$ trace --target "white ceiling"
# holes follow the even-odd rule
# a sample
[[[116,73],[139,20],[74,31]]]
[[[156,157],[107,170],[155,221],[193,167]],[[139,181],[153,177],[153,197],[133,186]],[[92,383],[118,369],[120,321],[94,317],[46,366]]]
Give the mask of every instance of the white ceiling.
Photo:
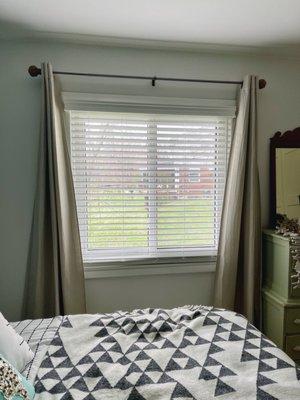
[[[0,0],[0,26],[10,26],[12,31],[40,31],[59,34],[76,34],[93,35],[120,38],[143,39],[198,43],[203,44],[220,44],[244,46],[300,46],[300,0],[50,0]]]

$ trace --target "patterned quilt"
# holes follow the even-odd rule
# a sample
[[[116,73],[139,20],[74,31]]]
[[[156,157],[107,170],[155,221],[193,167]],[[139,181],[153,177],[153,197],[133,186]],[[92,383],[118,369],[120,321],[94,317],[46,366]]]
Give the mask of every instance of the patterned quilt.
[[[293,400],[300,399],[300,372],[290,358],[265,337],[242,316],[233,312],[209,307],[189,306],[171,310],[155,309],[136,310],[132,312],[119,312],[112,314],[79,315],[63,317],[59,328],[46,352],[38,370],[35,383],[37,400],[48,399],[122,400],[191,399],[204,400],[215,399],[226,400],[247,399],[272,400],[276,399]]]

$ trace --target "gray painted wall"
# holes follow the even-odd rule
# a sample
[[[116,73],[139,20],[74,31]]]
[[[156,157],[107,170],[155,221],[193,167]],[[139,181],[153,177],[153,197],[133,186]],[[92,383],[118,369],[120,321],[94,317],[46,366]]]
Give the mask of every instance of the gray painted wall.
[[[228,79],[240,79],[247,73],[256,74],[267,79],[268,85],[259,95],[259,161],[261,188],[263,224],[267,226],[268,216],[268,146],[269,138],[276,130],[285,130],[300,125],[300,61],[279,59],[271,57],[230,54],[224,55],[184,52],[105,47],[48,42],[12,41],[0,41],[0,252],[0,310],[4,312],[9,319],[14,320],[20,317],[35,188],[40,110],[40,81],[29,77],[26,71],[29,65],[49,61],[54,65],[56,69],[118,73]],[[151,306],[171,307],[184,304],[199,303],[209,304],[211,300],[213,280],[213,273],[147,276],[124,278],[111,278],[87,280],[87,298],[89,311],[96,312]],[[147,83],[88,80],[73,79],[64,79],[62,83],[64,90],[110,93],[134,93],[145,95],[235,98],[234,89],[219,87],[210,88],[194,85],[176,85],[160,84],[155,90]]]

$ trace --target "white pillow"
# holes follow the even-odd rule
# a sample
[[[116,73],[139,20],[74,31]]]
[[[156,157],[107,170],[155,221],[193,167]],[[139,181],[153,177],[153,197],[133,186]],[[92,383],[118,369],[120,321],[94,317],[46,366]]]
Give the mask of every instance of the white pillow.
[[[9,323],[0,312],[0,354],[20,372],[22,372],[28,363],[33,359],[34,355],[32,351],[26,341],[13,329]]]

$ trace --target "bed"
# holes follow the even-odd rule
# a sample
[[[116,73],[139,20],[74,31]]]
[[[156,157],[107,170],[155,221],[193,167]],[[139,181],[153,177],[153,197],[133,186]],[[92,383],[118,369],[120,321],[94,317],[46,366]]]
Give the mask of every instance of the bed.
[[[37,400],[48,399],[122,400],[189,399],[225,399],[293,400],[300,399],[300,371],[291,359],[239,314],[221,309],[201,306],[188,306],[169,310],[163,309],[148,309],[108,314],[93,314],[58,317],[50,319],[22,321],[12,324],[16,331],[24,337],[34,351],[34,358],[23,373],[34,382]]]

